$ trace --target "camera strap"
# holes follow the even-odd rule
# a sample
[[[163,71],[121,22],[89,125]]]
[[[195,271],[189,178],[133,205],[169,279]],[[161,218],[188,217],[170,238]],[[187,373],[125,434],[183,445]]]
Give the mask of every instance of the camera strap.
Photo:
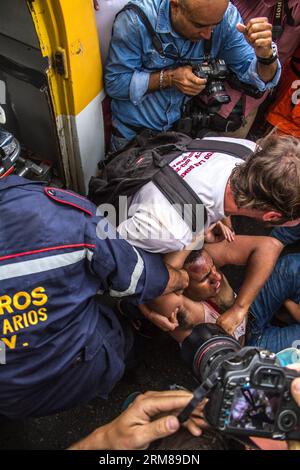
[[[209,60],[211,55],[212,45],[212,34],[210,38],[211,39],[206,40],[205,38],[204,43],[204,53],[205,59],[203,60]]]
[[[278,41],[283,33],[284,25],[284,14],[286,17],[286,21],[289,26],[294,26],[295,22],[288,4],[288,0],[282,0],[278,1],[274,7],[272,19],[273,29],[272,35],[274,41]]]
[[[123,9],[118,12],[117,16],[121,13],[125,11],[130,11],[130,10],[135,12],[141,20],[146,28],[152,40],[152,43],[154,47],[161,56],[165,57],[167,55],[165,55],[162,42],[149,20],[142,8],[141,9],[138,5],[128,2],[123,8]]]
[[[195,409],[201,402],[205,398],[207,397],[211,390],[215,387],[219,380],[219,372],[215,372],[207,378],[200,386],[195,389],[193,393],[193,397],[186,407],[182,411],[178,416],[179,423],[182,424],[187,421],[190,416]]]

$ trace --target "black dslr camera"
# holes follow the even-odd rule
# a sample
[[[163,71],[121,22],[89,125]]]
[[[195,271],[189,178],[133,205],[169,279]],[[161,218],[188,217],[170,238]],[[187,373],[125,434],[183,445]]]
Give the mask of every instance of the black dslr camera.
[[[224,85],[224,83],[227,79],[229,75],[229,71],[226,65],[224,60],[220,59],[210,59],[198,64],[193,66],[192,70],[195,75],[200,78],[207,79],[206,93],[208,97],[208,106],[212,111],[217,112],[223,104],[228,104],[231,100],[230,96],[227,94]]]
[[[218,430],[232,434],[247,436],[258,436],[275,439],[300,440],[300,409],[292,397],[290,390],[292,380],[300,375],[295,371],[283,368],[278,364],[275,353],[251,347],[241,348],[238,342],[232,337],[228,335],[218,326],[214,324],[201,324],[194,328],[190,336],[183,342],[182,349],[183,359],[191,366],[196,379],[202,384],[194,391],[194,397],[186,408],[179,416],[180,423],[184,422],[195,407],[204,396],[209,396],[209,401],[204,410],[204,415],[208,423]]]

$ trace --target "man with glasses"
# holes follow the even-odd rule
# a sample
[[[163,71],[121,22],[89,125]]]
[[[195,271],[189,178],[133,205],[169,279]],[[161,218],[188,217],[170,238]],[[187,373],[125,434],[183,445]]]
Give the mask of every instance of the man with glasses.
[[[207,41],[210,41],[210,57],[224,60],[227,66],[233,70],[241,81],[248,83],[262,91],[272,88],[278,83],[281,68],[276,53],[272,48],[272,26],[266,18],[252,18],[247,25],[243,25],[241,17],[236,8],[227,0],[132,0],[131,4],[137,5],[144,13],[146,20],[132,8],[123,10],[117,15],[114,25],[109,55],[106,65],[105,76],[106,91],[112,99],[113,132],[112,150],[122,147],[144,128],[160,132],[167,130],[180,118],[182,107],[186,101],[202,92],[206,88],[207,81],[193,74],[191,66],[204,61]]]

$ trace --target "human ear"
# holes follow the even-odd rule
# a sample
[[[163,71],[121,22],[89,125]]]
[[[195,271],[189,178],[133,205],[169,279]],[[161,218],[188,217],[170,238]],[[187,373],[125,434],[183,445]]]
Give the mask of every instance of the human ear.
[[[276,222],[282,218],[282,213],[275,211],[269,211],[264,213],[262,218],[264,222],[273,223],[271,222]]]

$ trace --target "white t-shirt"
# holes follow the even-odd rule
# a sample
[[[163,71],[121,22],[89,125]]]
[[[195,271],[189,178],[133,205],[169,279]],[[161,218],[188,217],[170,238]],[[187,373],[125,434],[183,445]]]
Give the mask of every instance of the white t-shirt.
[[[224,206],[224,198],[226,186],[232,170],[238,164],[242,164],[243,160],[221,152],[187,152],[176,158],[171,165],[202,200],[207,212],[207,220],[204,226],[203,211],[201,219],[201,209],[199,224],[200,230],[195,234],[182,217],[155,185],[151,182],[142,187],[131,199],[128,211],[129,218],[121,223],[118,228],[120,235],[133,245],[153,253],[165,253],[182,250],[192,242],[196,235],[200,241],[199,248],[203,242],[204,232],[212,225],[225,217]],[[252,151],[256,148],[256,143],[246,140],[220,137],[211,139],[243,144]]]

